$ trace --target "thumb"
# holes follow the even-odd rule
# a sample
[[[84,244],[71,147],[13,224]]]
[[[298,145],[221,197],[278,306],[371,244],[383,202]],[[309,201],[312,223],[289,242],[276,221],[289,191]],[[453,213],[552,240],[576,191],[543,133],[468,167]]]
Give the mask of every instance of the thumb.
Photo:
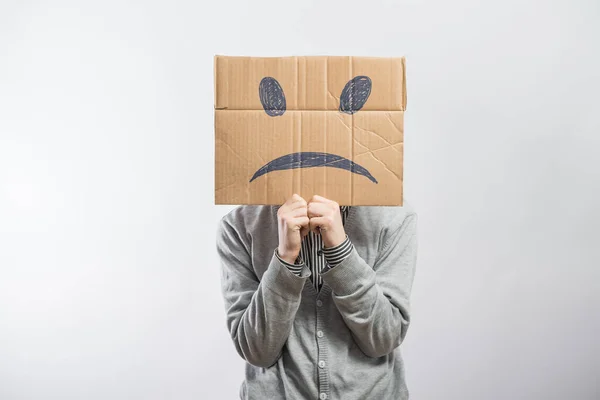
[[[310,230],[309,230],[308,226],[302,226],[300,230],[301,237],[303,237],[303,238],[307,236]]]

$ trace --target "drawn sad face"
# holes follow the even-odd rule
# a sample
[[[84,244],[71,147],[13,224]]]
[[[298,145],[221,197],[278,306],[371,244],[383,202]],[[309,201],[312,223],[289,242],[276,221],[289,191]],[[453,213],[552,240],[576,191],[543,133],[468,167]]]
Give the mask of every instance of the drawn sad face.
[[[294,152],[277,158],[264,165],[256,171],[250,180],[250,182],[264,175],[274,171],[305,168],[326,167],[343,169],[365,177],[377,185],[377,180],[367,169],[347,158],[340,155],[324,152]],[[341,93],[339,100],[339,111],[348,114],[353,114],[359,111],[366,103],[371,93],[372,83],[368,76],[361,75],[355,77],[348,81]],[[271,117],[280,117],[286,112],[286,100],[284,90],[277,80],[272,77],[264,77],[260,82],[258,94],[263,108],[267,115]]]
[[[403,186],[404,115],[406,100],[404,59],[400,57],[387,58],[334,56],[262,57],[239,57],[215,56],[215,204],[280,204],[294,192],[307,199],[316,194],[329,198],[343,205],[401,205]]]

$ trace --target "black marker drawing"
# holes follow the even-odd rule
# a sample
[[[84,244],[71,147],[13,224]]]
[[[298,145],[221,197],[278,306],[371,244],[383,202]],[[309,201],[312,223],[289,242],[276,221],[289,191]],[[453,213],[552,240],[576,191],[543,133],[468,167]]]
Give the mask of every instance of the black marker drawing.
[[[264,77],[261,81],[259,87],[259,95],[263,108],[268,115],[273,117],[283,115],[286,110],[286,101],[284,93],[279,83],[275,78],[269,77]]]
[[[366,102],[371,92],[371,79],[366,76],[356,76],[347,83],[342,91],[340,98],[340,104],[339,111],[349,114],[353,114],[361,109]]]
[[[364,176],[377,185],[378,182],[367,169],[344,157],[330,153],[314,152],[297,152],[276,158],[257,170],[249,181],[251,182],[261,176],[273,171],[301,168],[330,167],[348,170],[353,173]],[[353,114],[360,110],[366,102],[371,92],[371,79],[366,76],[356,76],[347,83],[341,93],[339,110],[344,113]],[[259,95],[263,108],[268,115],[273,117],[283,115],[286,110],[286,102],[284,93],[278,81],[271,77],[266,77],[261,80],[259,87]]]
[[[342,156],[328,153],[316,152],[298,152],[279,157],[271,161],[256,171],[250,181],[251,182],[261,176],[273,171],[301,168],[324,167],[333,167],[347,170],[366,177],[373,182],[377,184],[377,180],[371,175],[367,169]]]

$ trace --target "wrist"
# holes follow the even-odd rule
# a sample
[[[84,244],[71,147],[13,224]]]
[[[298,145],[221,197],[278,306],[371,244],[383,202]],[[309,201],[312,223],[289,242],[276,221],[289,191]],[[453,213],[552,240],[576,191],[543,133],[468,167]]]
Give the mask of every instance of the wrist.
[[[337,233],[333,235],[324,235],[323,238],[323,243],[325,247],[329,248],[336,247],[340,245],[345,241],[347,236],[346,236],[345,232],[340,232],[342,233]]]
[[[280,251],[279,248],[277,252],[280,259],[290,264],[296,264],[296,260],[297,260],[299,256],[299,252]]]

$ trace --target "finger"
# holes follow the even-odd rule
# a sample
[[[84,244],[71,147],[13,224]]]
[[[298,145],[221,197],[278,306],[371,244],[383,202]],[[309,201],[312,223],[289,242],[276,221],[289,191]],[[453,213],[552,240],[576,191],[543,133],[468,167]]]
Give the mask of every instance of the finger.
[[[288,205],[288,206],[293,204],[301,199],[303,199],[297,194],[293,194],[293,195],[286,199],[284,205]]]
[[[332,208],[337,207],[339,207],[339,205],[336,201],[329,199],[326,198],[322,196],[317,195],[313,195],[309,202],[329,204]]]
[[[285,203],[280,207],[278,211],[278,215],[283,215],[290,211],[295,209],[299,207],[305,206],[307,205],[305,200],[301,197],[295,194],[291,197],[287,199]]]
[[[294,230],[299,230],[308,229],[309,222],[310,222],[309,218],[306,216],[300,216],[302,217],[297,217],[292,220],[293,221],[292,225]]]
[[[293,194],[293,196],[291,198],[292,202],[305,202],[305,201],[301,196],[297,194]]]
[[[324,203],[317,203],[311,202],[310,204],[309,202],[307,209],[308,215],[310,218],[323,216],[328,214],[331,212],[331,208],[328,204]]]
[[[304,226],[308,226],[309,220],[308,216],[301,214],[296,216],[290,215],[292,214],[287,214],[284,218],[284,225],[288,231],[295,231],[299,229]]]
[[[321,228],[317,223],[312,221],[312,218],[309,223],[309,231],[310,231],[317,235],[321,233]]]
[[[329,228],[330,220],[328,217],[313,217],[315,218],[310,218],[309,223],[309,228],[312,232],[317,233],[322,233],[320,232],[325,231]]]
[[[291,205],[290,204],[289,210],[294,210],[299,208],[303,208],[306,209],[307,207],[307,203],[303,200],[301,201],[296,202]]]
[[[300,207],[307,206],[307,202],[301,197],[297,195],[295,195],[290,199],[291,201],[289,205],[290,209],[294,209]]]
[[[317,195],[313,195],[310,201],[310,202],[321,203],[326,203],[330,201],[324,197]]]
[[[290,215],[295,218],[297,217],[301,217],[305,216],[308,217],[307,207],[305,206],[303,207],[298,207],[294,209],[289,211],[289,215]]]
[[[306,224],[301,227],[300,232],[302,238],[306,237],[310,231],[309,226],[309,222],[306,223]]]

